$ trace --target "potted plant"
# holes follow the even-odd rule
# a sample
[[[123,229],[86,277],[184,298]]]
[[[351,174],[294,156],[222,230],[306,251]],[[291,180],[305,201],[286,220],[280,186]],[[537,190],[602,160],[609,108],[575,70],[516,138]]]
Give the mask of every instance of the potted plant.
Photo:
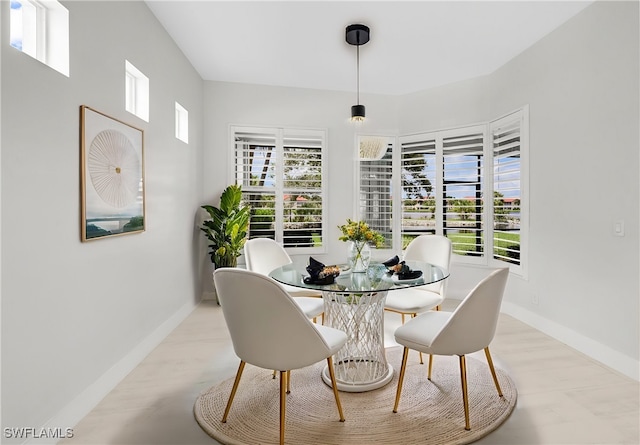
[[[209,213],[211,219],[204,221],[201,229],[205,234],[210,242],[210,257],[216,268],[227,267],[236,267],[237,259],[241,254],[247,237],[250,215],[250,207],[242,204],[242,194],[241,187],[237,185],[230,185],[223,192],[220,198],[220,208],[209,205],[200,206]]]

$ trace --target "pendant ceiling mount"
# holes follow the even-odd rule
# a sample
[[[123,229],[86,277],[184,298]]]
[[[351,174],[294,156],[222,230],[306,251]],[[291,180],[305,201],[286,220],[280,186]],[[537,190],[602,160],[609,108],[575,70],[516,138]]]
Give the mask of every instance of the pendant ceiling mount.
[[[362,122],[365,118],[365,106],[360,104],[359,97],[359,47],[369,42],[370,36],[370,30],[368,26],[361,24],[352,24],[346,27],[346,42],[356,47],[357,55],[357,104],[351,107],[351,121]]]
[[[349,44],[358,46],[365,44],[369,41],[370,37],[370,30],[368,26],[361,24],[353,24],[346,27],[346,40]]]

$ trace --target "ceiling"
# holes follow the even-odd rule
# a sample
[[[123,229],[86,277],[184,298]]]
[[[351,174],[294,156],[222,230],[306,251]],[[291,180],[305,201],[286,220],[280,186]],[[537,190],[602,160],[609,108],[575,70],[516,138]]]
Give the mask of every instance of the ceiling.
[[[341,91],[356,91],[356,48],[345,42],[345,29],[348,24],[363,23],[371,28],[371,41],[360,47],[360,92],[397,95],[410,93],[491,73],[589,5],[593,1],[340,1],[189,1],[145,0],[149,7],[202,77],[211,80]]]

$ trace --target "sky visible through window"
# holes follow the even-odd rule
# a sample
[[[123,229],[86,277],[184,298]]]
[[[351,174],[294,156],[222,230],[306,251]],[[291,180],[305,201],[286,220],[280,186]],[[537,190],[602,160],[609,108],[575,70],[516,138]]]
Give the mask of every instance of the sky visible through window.
[[[21,51],[22,51],[23,32],[22,27],[22,4],[20,1],[12,0],[10,4],[10,42],[11,46]]]

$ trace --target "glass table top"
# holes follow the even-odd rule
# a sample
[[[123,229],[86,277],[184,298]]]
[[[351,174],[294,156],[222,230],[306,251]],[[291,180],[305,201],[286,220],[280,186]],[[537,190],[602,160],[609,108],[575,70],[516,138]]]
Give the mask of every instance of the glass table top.
[[[352,272],[347,265],[338,265],[341,271],[339,276],[335,277],[334,283],[322,285],[305,283],[304,278],[309,276],[304,267],[291,264],[280,267],[272,271],[269,276],[279,282],[288,285],[308,289],[314,289],[322,291],[346,293],[360,293],[365,292],[388,291],[431,284],[444,280],[449,276],[449,271],[429,263],[414,261],[405,261],[412,271],[419,270],[423,272],[420,278],[409,280],[400,280],[397,275],[390,273],[382,263],[371,263],[367,272]]]

